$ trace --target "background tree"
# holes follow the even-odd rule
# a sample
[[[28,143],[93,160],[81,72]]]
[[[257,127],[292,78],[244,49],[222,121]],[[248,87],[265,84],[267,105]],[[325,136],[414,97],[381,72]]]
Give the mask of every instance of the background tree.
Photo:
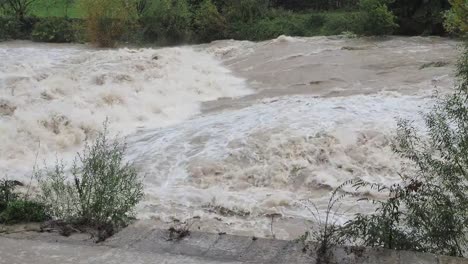
[[[443,12],[451,8],[448,0],[394,0],[389,3],[390,10],[397,16],[397,22],[400,27],[397,33],[410,35],[417,34],[440,34],[444,33],[444,29],[443,24],[444,20],[443,16]]]
[[[232,0],[226,6],[224,11],[226,17],[228,21],[245,22],[251,22],[265,16],[268,11],[269,7],[269,0]]]
[[[320,10],[329,10],[343,8],[351,8],[356,6],[359,0],[271,0],[273,6],[292,10],[296,10],[298,11],[307,9]]]
[[[69,11],[71,7],[72,7],[75,2],[75,0],[62,0],[63,2],[64,13],[66,18],[69,16]]]
[[[136,8],[136,11],[139,17],[143,16],[145,13],[146,12],[150,9],[152,1],[150,0],[137,0],[135,4]]]
[[[385,0],[360,0],[359,7],[360,13],[354,17],[356,27],[355,31],[360,34],[367,35],[388,35],[393,33],[394,29],[399,26],[395,23],[396,18],[394,14],[389,10]]]
[[[223,16],[219,12],[216,6],[211,0],[204,0],[195,14],[194,21],[194,25],[195,29],[196,37],[199,41],[211,41],[217,39],[222,39],[224,36],[226,28],[226,22]]]
[[[144,30],[144,34],[147,38],[162,44],[171,44],[169,45],[180,43],[188,40],[190,36],[190,27],[192,15],[189,9],[189,6],[186,0],[154,0],[151,7],[147,12],[147,15],[143,16],[141,20],[145,26]]]
[[[86,19],[86,28],[89,41],[94,44],[101,47],[110,47],[115,46],[116,42],[122,37],[134,21],[136,17],[136,12],[135,7],[132,2],[121,0],[101,0],[97,1],[93,0],[81,0],[80,2],[81,8],[85,15]]]
[[[445,25],[448,31],[457,34],[466,34],[468,31],[468,3],[464,0],[451,0],[452,8],[446,12],[445,17],[446,18]]]
[[[29,12],[31,7],[37,0],[0,0],[0,6],[3,10],[4,12],[13,14],[18,20],[24,20],[24,18],[28,13]]]

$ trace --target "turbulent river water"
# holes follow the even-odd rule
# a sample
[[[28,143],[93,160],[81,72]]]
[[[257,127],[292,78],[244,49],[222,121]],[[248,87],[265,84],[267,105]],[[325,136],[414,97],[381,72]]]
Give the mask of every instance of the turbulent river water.
[[[398,118],[412,119],[416,126],[422,126],[421,114],[431,106],[433,91],[448,92],[453,85],[453,71],[457,53],[457,43],[448,39],[415,37],[411,38],[396,37],[381,39],[351,39],[336,37],[295,38],[283,36],[267,42],[220,41],[205,45],[159,48],[99,50],[80,45],[58,45],[17,42],[0,42],[0,171],[7,177],[25,181],[30,178],[33,164],[52,163],[59,157],[69,162],[87,137],[92,138],[108,117],[110,132],[127,139],[129,146],[127,158],[135,163],[144,179],[146,196],[137,211],[139,218],[149,219],[156,225],[170,225],[174,219],[194,221],[193,228],[209,231],[283,238],[294,238],[305,231],[314,219],[308,209],[313,202],[322,211],[333,189],[346,180],[359,178],[372,182],[389,184],[399,179],[398,173],[405,169],[405,162],[391,152],[391,142]],[[342,222],[354,212],[368,212],[370,208],[350,198],[342,201],[345,214],[338,216]],[[272,224],[271,214],[281,214]],[[355,198],[376,193],[361,193]]]

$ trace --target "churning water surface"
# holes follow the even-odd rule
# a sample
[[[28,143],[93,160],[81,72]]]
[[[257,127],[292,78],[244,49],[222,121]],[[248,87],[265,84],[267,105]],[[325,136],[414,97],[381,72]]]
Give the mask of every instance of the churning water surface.
[[[82,145],[85,138],[92,138],[108,117],[111,133],[127,138],[129,144],[128,159],[135,163],[144,177],[146,196],[138,208],[138,216],[159,225],[191,218],[200,229],[213,232],[224,231],[231,233],[293,238],[305,230],[312,218],[304,200],[309,200],[322,208],[326,203],[332,190],[346,180],[360,178],[368,181],[388,184],[397,181],[405,162],[392,153],[390,146],[398,118],[414,119],[416,126],[422,126],[420,113],[430,108],[434,91],[447,92],[452,88],[457,42],[440,38],[423,38],[349,39],[337,37],[294,38],[281,37],[267,42],[220,41],[205,45],[164,48],[98,50],[79,45],[58,45],[17,42],[0,42],[0,170],[10,178],[25,180],[29,178],[33,164],[54,162],[57,156],[69,161]],[[357,203],[353,197],[343,201],[343,207],[351,213],[370,209]],[[271,214],[282,214],[275,221],[272,233]],[[442,62],[443,67],[426,67],[432,62]]]

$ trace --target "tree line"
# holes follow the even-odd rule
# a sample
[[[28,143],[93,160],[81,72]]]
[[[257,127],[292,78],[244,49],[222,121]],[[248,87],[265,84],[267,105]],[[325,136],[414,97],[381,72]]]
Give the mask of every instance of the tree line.
[[[0,39],[27,39],[50,42],[92,42],[99,46],[112,46],[120,41],[137,43],[146,42],[168,45],[207,42],[220,39],[230,39],[259,41],[275,38],[281,35],[300,36],[334,35],[348,33],[359,35],[447,35],[444,25],[452,2],[459,0],[99,0],[0,0]],[[63,15],[51,14],[44,17],[36,17],[34,11],[44,5],[48,8],[54,5],[59,9],[65,11]],[[68,13],[72,8],[79,16],[71,18]]]

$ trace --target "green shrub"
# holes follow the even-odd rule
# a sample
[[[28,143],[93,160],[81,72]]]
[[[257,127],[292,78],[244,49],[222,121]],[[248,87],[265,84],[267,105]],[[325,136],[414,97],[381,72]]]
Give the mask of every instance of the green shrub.
[[[61,18],[46,18],[48,19],[43,19],[35,25],[31,35],[33,41],[62,43],[63,42],[70,42],[74,41],[74,31],[72,23],[69,20]]]
[[[29,17],[25,17],[18,22],[20,27],[20,31],[16,33],[15,39],[29,39],[31,38],[31,34],[35,24],[39,22],[40,19],[36,17],[31,16]]]
[[[321,33],[324,35],[336,35],[341,34],[344,32],[356,32],[357,27],[356,26],[356,17],[361,14],[355,13],[330,13],[325,15],[325,21]]]
[[[80,0],[80,6],[85,15],[86,19],[87,39],[96,46],[103,47],[113,47],[128,30],[129,26],[133,25],[137,15],[136,12],[136,7],[133,2],[117,0],[101,0],[97,1],[93,0]]]
[[[7,180],[3,179],[0,179],[0,212],[1,212],[6,209],[9,203],[18,199],[19,195],[15,193],[15,189],[18,184],[14,181]]]
[[[451,0],[452,8],[446,12],[445,11],[444,18],[445,18],[444,25],[447,31],[451,33],[458,34],[462,35],[468,33],[468,6],[464,0]]]
[[[395,17],[388,9],[383,0],[361,0],[359,4],[359,8],[358,12],[328,13],[325,16],[325,22],[322,30],[322,34],[327,35],[334,35],[341,34],[344,32],[352,32],[361,35],[381,35],[392,34],[397,25],[395,22]]]
[[[340,231],[341,227],[337,222],[340,214],[341,201],[348,197],[348,194],[342,188],[348,183],[346,182],[339,186],[331,193],[324,215],[321,214],[319,208],[311,201],[307,201],[303,204],[312,216],[316,226],[314,226],[301,237],[298,240],[298,242],[304,242],[304,250],[309,249],[310,245],[308,240],[315,243],[315,251],[317,254],[317,263],[330,263],[330,259],[332,256],[331,248],[337,245],[342,245],[345,241],[345,236],[342,235]]]
[[[0,40],[17,39],[30,39],[32,30],[35,25],[39,19],[31,17],[26,17],[22,19],[24,20],[19,20],[13,17],[0,17]]]
[[[224,10],[227,6],[231,4],[231,1],[221,0],[212,0],[212,3],[216,6],[219,11]],[[204,1],[205,0],[187,0],[187,1],[193,11],[199,8],[200,6]]]
[[[363,241],[365,246],[378,247],[383,247],[402,250],[413,250],[453,256],[466,256],[468,244],[468,165],[468,146],[467,142],[468,128],[468,108],[466,101],[468,94],[468,46],[466,46],[458,67],[458,85],[454,93],[440,99],[429,113],[424,116],[426,123],[426,131],[422,132],[416,130],[409,121],[401,121],[397,133],[397,139],[394,148],[396,152],[412,163],[416,169],[416,173],[400,175],[404,178],[402,183],[388,187],[384,186],[372,186],[388,194],[388,199],[384,201],[374,201],[377,205],[377,211],[371,215],[357,215],[357,218],[347,223],[344,229],[344,234],[355,240]],[[365,183],[359,182],[357,186],[370,186]]]
[[[195,14],[194,21],[194,30],[196,34],[196,40],[203,42],[209,42],[214,40],[221,39],[225,37],[226,26],[226,22],[223,16],[219,12],[216,6],[212,2],[211,0],[204,0]]]
[[[163,44],[176,44],[188,40],[190,36],[191,13],[186,0],[158,0],[152,3],[152,9],[148,11],[148,15],[144,16],[141,20],[144,30],[144,39],[152,41],[157,41]]]
[[[80,19],[74,19],[72,20],[71,21],[71,29],[73,34],[72,38],[74,42],[83,43],[85,43],[87,40],[86,29],[86,24],[84,20]]]
[[[238,0],[236,1],[229,1],[224,11],[226,17],[229,22],[239,22],[250,23],[265,16],[269,10],[269,0]]]
[[[46,208],[43,204],[33,201],[25,200],[19,199],[21,200],[15,200],[10,202],[6,208],[0,213],[0,223],[7,224],[11,224],[33,222],[41,222],[45,221],[49,218],[46,212]]]
[[[356,29],[356,33],[364,35],[385,35],[392,34],[397,26],[395,22],[396,18],[392,12],[388,8],[384,0],[360,0],[359,5],[360,12],[359,15],[355,16]]]
[[[306,24],[311,30],[318,33],[325,23],[325,16],[322,14],[317,14],[311,13],[313,14],[308,14]]]
[[[377,204],[377,211],[371,215],[358,215],[346,224],[342,230],[342,235],[353,241],[361,241],[367,246],[411,250],[458,256],[467,256],[468,240],[468,162],[466,158],[468,154],[467,136],[468,132],[468,107],[466,103],[468,96],[468,44],[465,39],[463,52],[460,57],[457,67],[457,85],[454,92],[439,99],[429,113],[424,116],[426,127],[425,131],[417,131],[408,120],[400,120],[394,150],[404,158],[411,162],[417,170],[414,174],[404,174],[402,183],[387,187],[358,182],[356,187],[367,186],[376,187],[379,192],[387,192],[389,199],[382,201],[372,201]],[[454,0],[453,13],[463,14],[467,9],[463,10],[463,1]],[[449,29],[461,33],[467,30],[465,23],[455,23]]]
[[[21,182],[15,181],[2,179],[0,182],[0,223],[5,224],[13,224],[23,222],[41,222],[47,220],[48,217],[46,213],[45,207],[43,204],[33,201],[28,200],[24,197],[21,197],[19,193],[15,192],[16,186],[22,186]]]
[[[251,40],[258,41],[276,38],[281,35],[296,36],[310,36],[319,35],[325,20],[323,15],[314,13],[310,14],[302,14],[294,13],[290,11],[278,10],[271,10],[262,18],[257,19],[252,22],[236,22],[229,25],[228,36],[231,38],[243,40]]]
[[[309,10],[329,10],[342,9],[353,8],[358,0],[336,0],[332,1],[328,0],[272,0],[271,2],[274,6],[296,11]]]
[[[432,34],[444,34],[443,21],[443,15],[446,10],[450,8],[449,0],[428,0],[424,1],[406,0],[393,0],[388,2],[389,9],[394,13],[397,18],[396,20],[399,26],[396,30],[396,34],[411,35],[419,35],[423,34],[427,35]],[[466,2],[465,0],[461,0],[460,2]]]
[[[71,170],[71,180],[68,176],[62,164],[58,161],[54,169],[36,172],[41,190],[41,200],[48,208],[52,217],[75,224],[85,225],[97,228],[109,228],[113,230],[126,226],[133,216],[133,209],[143,196],[143,186],[133,165],[124,161],[124,156],[127,146],[116,140],[109,140],[106,127],[91,145],[86,144],[83,152],[79,154]]]
[[[6,40],[14,38],[14,34],[15,34],[20,31],[20,26],[16,19],[11,19],[0,17],[0,40]]]
[[[61,163],[57,162],[54,168],[36,172],[36,177],[38,180],[41,191],[40,201],[45,204],[50,215],[55,219],[62,220],[70,223],[79,222],[77,219],[81,218],[80,211],[80,203],[75,185],[69,180],[65,170],[65,166]]]
[[[141,17],[145,15],[151,7],[153,1],[149,0],[135,0],[136,10],[138,16]]]

